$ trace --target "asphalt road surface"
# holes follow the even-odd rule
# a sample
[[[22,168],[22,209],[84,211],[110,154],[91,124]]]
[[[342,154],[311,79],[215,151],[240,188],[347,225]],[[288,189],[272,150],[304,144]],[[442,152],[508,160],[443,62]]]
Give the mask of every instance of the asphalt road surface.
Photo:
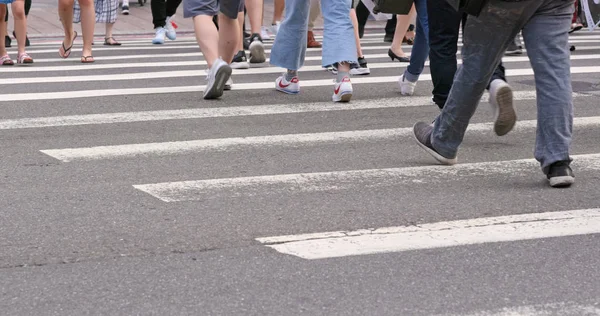
[[[96,64],[80,64],[80,41],[69,60],[58,59],[58,41],[38,42],[29,50],[36,64],[0,68],[0,315],[600,315],[600,62],[600,32],[573,34],[572,64],[575,111],[573,153],[576,184],[568,189],[551,189],[533,157],[536,117],[535,86],[527,55],[504,58],[509,82],[513,86],[519,121],[514,131],[502,138],[492,134],[492,116],[485,94],[459,153],[459,166],[441,167],[415,144],[410,131],[414,122],[434,119],[439,110],[430,101],[432,87],[427,67],[413,97],[401,97],[396,80],[407,65],[389,61],[382,33],[368,33],[362,40],[372,75],[353,77],[354,97],[349,104],[332,103],[333,75],[320,67],[320,49],[309,49],[305,70],[300,72],[301,94],[289,97],[274,90],[274,80],[282,70],[266,63],[233,72],[234,87],[219,100],[202,100],[206,66],[193,39],[185,36],[161,46],[152,46],[147,38],[126,38],[122,47],[95,46]]]

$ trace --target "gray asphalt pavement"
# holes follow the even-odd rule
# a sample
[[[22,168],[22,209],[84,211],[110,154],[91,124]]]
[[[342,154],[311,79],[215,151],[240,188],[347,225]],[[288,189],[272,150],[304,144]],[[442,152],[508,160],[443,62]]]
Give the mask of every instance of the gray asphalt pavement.
[[[389,61],[382,33],[372,30],[363,39],[363,50],[371,68],[370,76],[353,76],[354,96],[350,104],[331,103],[333,75],[319,67],[321,50],[309,49],[306,71],[300,71],[301,94],[289,97],[274,90],[274,81],[282,70],[265,63],[233,72],[234,87],[219,100],[201,100],[206,67],[192,38],[184,37],[157,47],[140,37],[122,38],[124,47],[95,46],[96,64],[80,65],[80,41],[69,60],[57,57],[59,41],[35,42],[30,51],[35,65],[0,68],[0,276],[0,315],[600,315],[600,229],[593,228],[600,208],[600,32],[581,32],[571,36],[578,49],[571,54],[576,115],[573,149],[576,183],[571,189],[551,189],[533,159],[536,111],[534,81],[526,55],[504,58],[509,81],[514,91],[519,120],[514,131],[502,138],[492,134],[490,106],[483,99],[459,153],[457,169],[441,168],[415,144],[409,131],[415,121],[431,120],[440,112],[430,101],[432,87],[427,66],[413,97],[401,97],[396,80],[407,65]],[[425,245],[430,242],[410,233],[405,241],[422,244],[410,251],[401,251],[359,230],[388,227],[421,228],[435,222],[456,234],[446,239],[467,240],[452,247]],[[334,238],[301,235],[342,231],[346,232],[350,242],[370,250],[374,243],[391,247],[362,254],[339,256]],[[260,242],[260,238],[299,234],[309,242],[297,255],[289,255]],[[591,215],[562,230],[534,230],[546,224],[543,214],[578,210]],[[315,248],[319,241],[332,242],[327,259],[306,260],[301,255]],[[491,233],[486,242],[475,242],[474,226],[492,230],[513,223],[508,234]],[[485,223],[485,218],[501,217],[496,226]],[[466,229],[459,230],[460,220],[473,220]],[[520,216],[533,216],[524,227]]]

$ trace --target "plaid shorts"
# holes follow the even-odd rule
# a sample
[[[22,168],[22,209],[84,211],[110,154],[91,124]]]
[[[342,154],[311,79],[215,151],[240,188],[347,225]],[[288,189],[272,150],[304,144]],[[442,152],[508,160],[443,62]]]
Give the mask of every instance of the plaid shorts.
[[[95,16],[95,23],[115,23],[117,16],[118,0],[94,0]],[[80,23],[81,19],[81,11],[79,3],[77,0],[75,0],[74,7],[74,23]]]

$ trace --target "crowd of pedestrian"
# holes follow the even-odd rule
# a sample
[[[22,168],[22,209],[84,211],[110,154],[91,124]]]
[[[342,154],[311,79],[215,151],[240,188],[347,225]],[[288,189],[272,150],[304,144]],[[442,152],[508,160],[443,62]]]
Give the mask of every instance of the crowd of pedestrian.
[[[512,90],[505,77],[502,56],[523,54],[523,45],[519,42],[522,35],[534,71],[537,91],[538,123],[535,156],[552,186],[568,186],[575,181],[570,165],[569,148],[571,142],[573,111],[568,44],[568,34],[584,27],[578,16],[579,7],[576,0],[489,0],[477,17],[458,11],[446,0],[414,0],[413,8],[408,14],[395,16],[388,20],[384,41],[391,42],[388,57],[408,65],[398,79],[399,91],[404,96],[412,96],[428,57],[433,85],[432,100],[441,111],[433,123],[419,122],[414,127],[415,137],[419,145],[443,165],[457,163],[457,153],[470,120],[485,90],[489,91],[489,102],[494,112],[494,132],[500,136],[508,134],[516,124],[517,117],[512,98]],[[263,26],[263,0],[183,0],[183,16],[192,19],[198,45],[207,63],[207,80],[204,99],[217,99],[232,86],[232,69],[248,69],[252,63],[264,63],[266,58],[263,40],[275,36],[270,58],[270,64],[287,70],[275,80],[275,90],[290,94],[299,94],[301,85],[299,71],[303,66],[307,49],[322,47],[322,66],[335,74],[332,98],[333,102],[349,102],[354,92],[350,75],[366,75],[371,73],[359,43],[370,13],[360,0],[274,0],[274,12],[271,25]],[[58,10],[65,36],[57,52],[61,58],[68,58],[78,34],[73,30],[73,23],[81,23],[83,43],[81,63],[93,63],[92,47],[95,23],[105,24],[104,45],[122,45],[113,37],[112,30],[117,18],[119,6],[118,0],[58,0]],[[5,34],[5,40],[0,47],[1,65],[12,65],[13,61],[5,49],[12,44],[7,29],[9,3],[14,21],[13,35],[18,45],[17,63],[33,63],[33,58],[27,54],[27,17],[32,0],[0,0],[0,34]],[[151,0],[154,33],[153,44],[164,44],[165,40],[176,40],[176,25],[173,18],[182,0]],[[317,42],[313,32],[314,22],[320,15],[324,20],[323,43]],[[457,66],[456,54],[461,28],[463,36],[462,67]],[[121,14],[129,14],[129,1],[121,2]],[[402,44],[413,45],[410,57],[402,49]]]

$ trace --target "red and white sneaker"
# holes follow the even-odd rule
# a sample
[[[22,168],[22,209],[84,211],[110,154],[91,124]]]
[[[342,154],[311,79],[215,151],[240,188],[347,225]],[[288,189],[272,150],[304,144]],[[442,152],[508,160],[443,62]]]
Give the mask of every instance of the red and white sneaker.
[[[334,86],[334,93],[331,99],[335,102],[349,102],[352,96],[353,90],[351,82],[349,77],[344,77],[341,82],[336,82]]]
[[[301,91],[300,90],[299,80],[297,76],[295,76],[289,81],[288,82],[285,78],[285,74],[276,79],[275,86],[276,90],[289,94],[297,94]]]

